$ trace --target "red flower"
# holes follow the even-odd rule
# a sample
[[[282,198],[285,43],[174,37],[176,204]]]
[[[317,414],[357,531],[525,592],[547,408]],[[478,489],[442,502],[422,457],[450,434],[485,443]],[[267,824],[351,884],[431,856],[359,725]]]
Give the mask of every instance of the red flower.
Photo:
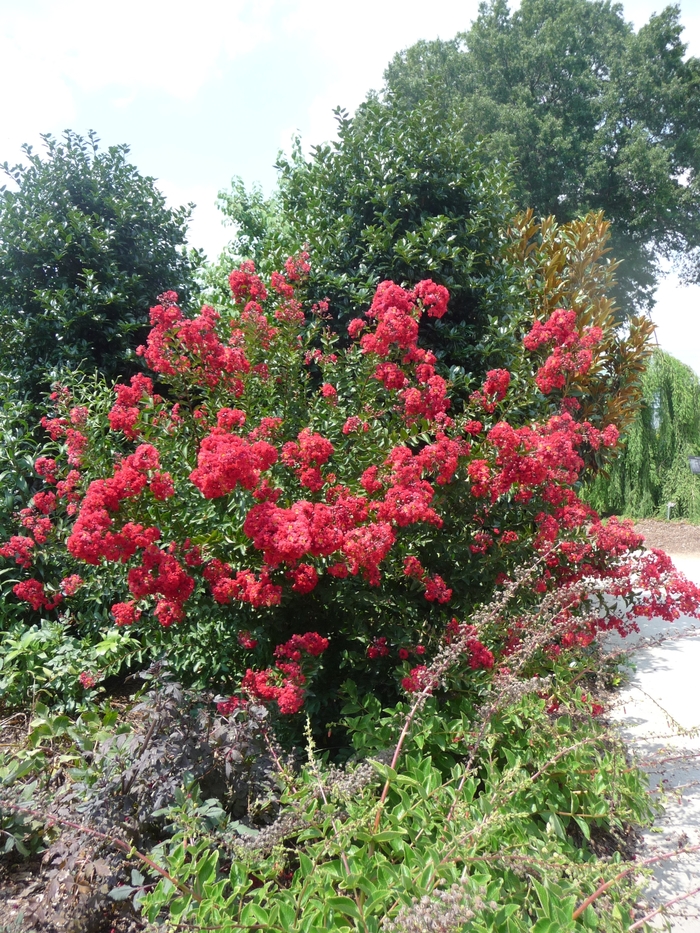
[[[425,577],[425,571],[421,563],[415,556],[411,555],[404,559],[404,567],[403,572],[406,576],[421,580]]]
[[[327,400],[330,405],[335,406],[337,402],[338,395],[337,390],[331,383],[324,383],[321,387],[321,395]]]
[[[45,593],[43,584],[38,580],[31,578],[16,584],[13,588],[14,594],[20,599],[29,603],[35,611],[42,609],[51,610],[55,609],[63,599],[62,593],[57,593],[51,600]]]
[[[13,536],[4,545],[0,546],[0,556],[8,558],[14,558],[17,564],[27,570],[31,565],[33,554],[33,549],[36,543],[34,539],[24,536]]]
[[[56,475],[58,471],[58,465],[54,459],[45,457],[40,457],[34,462],[34,467],[37,474],[45,479],[48,484],[55,485],[57,481]]]
[[[156,472],[149,482],[149,489],[156,500],[163,501],[174,496],[175,492],[172,476],[167,472]]]
[[[80,576],[76,574],[73,574],[62,579],[60,586],[61,590],[66,597],[70,597],[74,595],[84,582]]]
[[[257,639],[253,638],[249,631],[243,630],[238,633],[237,639],[240,645],[245,649],[252,650],[256,647],[258,643]]]
[[[301,564],[287,575],[293,579],[292,591],[302,594],[306,594],[312,591],[316,587],[319,578],[316,570],[312,565],[306,564]]]
[[[452,590],[447,587],[445,582],[439,575],[435,574],[428,577],[425,589],[425,598],[429,601],[434,601],[443,604],[449,602],[452,596]]]
[[[56,494],[52,492],[38,492],[33,497],[32,501],[35,508],[44,515],[48,515],[55,509],[57,498]]]
[[[401,682],[403,687],[407,692],[412,693],[425,691],[430,694],[438,685],[438,679],[424,664],[413,668],[408,676],[403,678]]]
[[[141,611],[136,606],[134,601],[123,603],[117,603],[112,605],[111,610],[115,618],[115,624],[120,627],[131,625],[139,619],[141,615]]]
[[[236,696],[231,696],[228,700],[221,701],[217,703],[217,712],[223,716],[229,715],[239,709],[244,708],[248,705],[246,700]]]
[[[368,647],[366,652],[369,659],[374,659],[388,656],[390,652],[387,643],[387,638],[383,636],[379,637],[375,637],[372,642]]]

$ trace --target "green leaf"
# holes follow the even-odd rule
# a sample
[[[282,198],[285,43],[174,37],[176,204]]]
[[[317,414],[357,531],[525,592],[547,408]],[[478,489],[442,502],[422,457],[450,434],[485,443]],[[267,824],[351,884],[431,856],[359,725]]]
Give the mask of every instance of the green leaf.
[[[127,885],[119,886],[112,889],[108,892],[108,896],[115,901],[122,901],[128,899],[133,893],[135,888]]]
[[[590,841],[591,835],[590,831],[590,827],[588,823],[585,819],[578,816],[574,816],[575,821],[582,833],[584,837],[587,841]]]
[[[350,917],[359,921],[361,920],[361,916],[359,910],[355,901],[348,897],[344,896],[334,896],[326,899],[325,902],[326,907]]]
[[[241,922],[249,924],[261,924],[265,927],[270,921],[270,912],[259,904],[251,903],[246,904],[241,913]]]

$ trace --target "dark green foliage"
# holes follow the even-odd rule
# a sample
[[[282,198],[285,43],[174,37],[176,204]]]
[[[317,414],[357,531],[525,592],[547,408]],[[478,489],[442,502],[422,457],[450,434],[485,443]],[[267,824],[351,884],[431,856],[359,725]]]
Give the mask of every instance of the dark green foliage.
[[[508,175],[503,165],[495,164],[481,144],[474,142],[458,120],[447,116],[432,102],[409,108],[386,106],[373,98],[361,106],[353,118],[340,111],[337,142],[315,148],[307,161],[298,144],[290,157],[279,159],[279,188],[272,200],[265,200],[258,189],[249,193],[236,181],[232,193],[220,195],[223,212],[238,226],[237,235],[221,262],[231,268],[236,258],[252,258],[263,272],[281,268],[287,256],[307,245],[313,263],[308,293],[313,300],[328,298],[332,315],[342,333],[349,319],[369,307],[377,282],[388,279],[410,286],[427,277],[448,287],[451,295],[450,312],[443,322],[433,322],[425,339],[448,363],[481,370],[484,366],[475,348],[486,326],[488,314],[508,304],[510,288],[518,273],[497,263],[504,230],[513,213]]]
[[[169,209],[151,177],[144,177],[127,161],[128,147],[122,144],[100,153],[96,136],[91,133],[86,139],[68,130],[60,142],[47,134],[44,157],[25,147],[28,165],[2,166],[12,185],[0,189],[0,369],[36,398],[48,382],[47,371],[61,367],[101,371],[109,380],[135,369],[133,349],[143,335],[149,309],[158,294],[167,288],[187,293],[197,256],[187,257],[185,241],[189,208]]]
[[[687,457],[700,455],[700,381],[692,369],[668,354],[657,349],[643,378],[643,399],[636,417],[627,432],[625,448],[607,475],[598,476],[588,489],[588,497],[595,508],[602,512],[628,515],[636,518],[649,517],[666,517],[668,502],[675,503],[671,516],[700,521],[700,478],[691,474]]]
[[[420,42],[395,57],[386,71],[386,101],[412,107],[427,99],[460,118],[469,137],[487,136],[487,148],[498,160],[515,163],[516,198],[523,208],[532,207],[539,216],[554,215],[560,223],[601,208],[613,225],[613,254],[624,262],[618,272],[617,300],[624,311],[651,306],[659,259],[684,251],[688,277],[698,280],[700,236],[700,191],[697,172],[700,165],[700,112],[697,107],[700,59],[685,59],[678,6],[669,6],[636,33],[624,19],[621,5],[599,0],[525,0],[512,15],[505,0],[481,3],[479,15],[469,31],[450,41]]]
[[[5,541],[12,534],[16,534],[16,522],[13,517],[14,513],[24,506],[29,497],[33,462],[36,456],[35,425],[29,408],[17,392],[14,381],[0,373],[0,540]]]

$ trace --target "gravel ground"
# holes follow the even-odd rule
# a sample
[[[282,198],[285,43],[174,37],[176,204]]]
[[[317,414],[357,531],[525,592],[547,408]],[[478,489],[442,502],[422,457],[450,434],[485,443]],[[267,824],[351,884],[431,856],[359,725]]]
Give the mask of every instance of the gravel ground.
[[[691,524],[681,521],[668,521],[648,519],[635,523],[636,530],[645,536],[646,547],[662,549],[671,555],[675,555],[700,558],[700,525]]]

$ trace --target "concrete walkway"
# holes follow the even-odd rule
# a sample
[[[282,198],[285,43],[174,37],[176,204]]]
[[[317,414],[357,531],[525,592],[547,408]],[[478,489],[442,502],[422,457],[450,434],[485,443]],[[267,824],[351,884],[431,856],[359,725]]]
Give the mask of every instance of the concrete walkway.
[[[653,828],[645,833],[645,858],[700,844],[700,622],[684,618],[670,624],[657,619],[642,621],[642,631],[635,639],[652,639],[672,633],[679,636],[639,650],[632,655],[636,671],[621,694],[613,715],[618,722],[635,758],[648,774],[655,797],[665,809]],[[680,899],[652,921],[656,928],[681,933],[700,933],[700,850],[658,863],[646,895],[649,910],[675,899]],[[700,585],[700,557],[673,556],[675,566],[690,579]]]

